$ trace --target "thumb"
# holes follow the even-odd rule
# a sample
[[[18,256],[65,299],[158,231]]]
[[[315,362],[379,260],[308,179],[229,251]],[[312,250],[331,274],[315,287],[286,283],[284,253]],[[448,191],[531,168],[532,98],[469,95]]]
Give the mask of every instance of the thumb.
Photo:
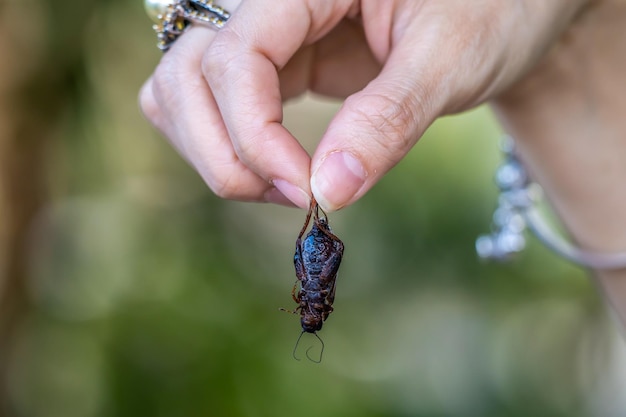
[[[454,1],[442,2],[401,2],[416,13],[395,13],[399,20],[392,26],[390,46],[392,50],[381,73],[363,90],[349,97],[331,123],[311,161],[311,189],[314,197],[325,211],[336,210],[354,202],[364,194],[409,151],[430,124],[440,115],[454,113],[476,106],[511,84],[532,67],[559,33],[583,6],[585,2],[564,0],[549,2],[535,1],[518,2],[521,7],[509,7],[501,2],[488,2],[492,7],[476,7],[473,2]]]
[[[405,156],[430,124],[442,111],[444,99],[437,80],[442,76],[432,72],[434,67],[424,66],[424,70],[414,65],[407,65],[407,59],[394,58],[392,54],[380,75],[361,91],[349,97],[331,122],[312,159],[311,172],[311,190],[316,200],[326,212],[336,210],[354,202],[367,192],[376,182]]]

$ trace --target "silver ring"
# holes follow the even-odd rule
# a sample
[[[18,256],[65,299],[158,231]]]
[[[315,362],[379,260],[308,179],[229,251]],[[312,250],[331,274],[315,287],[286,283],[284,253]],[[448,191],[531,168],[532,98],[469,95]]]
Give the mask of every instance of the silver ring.
[[[229,12],[219,5],[215,4],[213,0],[144,0],[144,6],[148,15],[157,23],[152,27],[156,31],[158,40],[157,47],[165,53],[193,22],[199,24],[210,27],[217,30],[222,28],[231,16]]]

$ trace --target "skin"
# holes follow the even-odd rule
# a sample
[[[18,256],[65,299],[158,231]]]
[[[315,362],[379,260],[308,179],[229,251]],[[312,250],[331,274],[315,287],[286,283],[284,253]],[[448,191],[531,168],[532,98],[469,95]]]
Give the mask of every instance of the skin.
[[[311,193],[326,212],[351,204],[364,194],[409,151],[429,125],[439,116],[472,108],[502,91],[532,67],[568,25],[585,2],[581,0],[393,0],[347,0],[233,1],[219,3],[232,12],[231,21],[219,32],[197,26],[183,35],[163,58],[141,93],[141,107],[147,116],[195,168],[215,193],[223,198],[250,201],[290,202],[307,209]],[[283,100],[308,91],[347,98],[311,157],[281,124]]]
[[[594,2],[583,11],[537,67],[494,101],[493,106],[507,130],[517,138],[518,146],[526,164],[542,187],[578,245],[590,251],[603,252],[626,252],[626,186],[626,97],[619,88],[626,84],[626,44],[620,41],[626,33],[626,0]],[[626,326],[626,269],[606,271],[592,271],[622,324]]]
[[[196,26],[183,35],[163,58],[139,96],[145,116],[163,133],[219,196],[230,199],[290,204],[307,209],[312,195],[326,212],[336,210],[356,202],[409,151],[431,123],[439,116],[461,112],[490,100],[507,131],[515,136],[523,158],[581,247],[599,251],[626,251],[626,186],[626,95],[615,90],[626,84],[626,42],[622,42],[626,25],[626,0],[336,0],[332,1],[304,0],[277,1],[257,0],[223,0],[219,3],[232,12],[232,18],[220,32]],[[283,101],[309,91],[346,99],[311,157],[281,124]],[[626,271],[596,271],[597,278],[622,319],[626,323]]]

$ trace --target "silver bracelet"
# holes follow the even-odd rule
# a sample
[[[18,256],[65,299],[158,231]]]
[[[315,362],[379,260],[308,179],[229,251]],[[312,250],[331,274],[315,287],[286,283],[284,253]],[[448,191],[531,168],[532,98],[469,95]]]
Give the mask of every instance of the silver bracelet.
[[[575,246],[554,231],[542,215],[538,207],[542,192],[540,187],[530,179],[525,168],[516,154],[513,138],[507,137],[503,140],[502,149],[505,156],[505,162],[496,170],[495,181],[499,189],[498,206],[493,215],[493,230],[490,234],[481,236],[476,241],[476,249],[479,256],[484,259],[502,261],[507,260],[523,250],[526,245],[525,231],[527,228],[546,246],[559,255],[572,262],[585,267],[601,270],[626,268],[626,252],[618,253],[598,253],[585,251]]]

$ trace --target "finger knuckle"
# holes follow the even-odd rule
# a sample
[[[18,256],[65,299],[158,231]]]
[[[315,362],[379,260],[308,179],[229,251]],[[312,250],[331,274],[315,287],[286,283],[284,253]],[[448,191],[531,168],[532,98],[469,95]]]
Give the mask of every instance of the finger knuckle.
[[[162,112],[154,96],[152,89],[150,85],[146,85],[140,92],[139,97],[139,106],[145,118],[153,124],[158,127],[162,118]]]
[[[229,162],[227,163],[213,163],[205,179],[207,184],[214,194],[223,199],[234,200],[248,199],[249,190],[247,185],[250,181],[246,179],[244,174],[239,170],[236,163]]]
[[[387,149],[388,153],[395,153],[400,150],[407,150],[415,141],[415,133],[422,118],[422,106],[413,95],[407,94],[401,97],[393,97],[382,94],[373,94],[354,104],[354,111],[358,118],[364,122],[366,131],[374,132],[373,137],[383,149]]]
[[[172,59],[166,55],[157,66],[153,75],[153,92],[158,101],[165,105],[172,103],[179,92],[180,86],[185,85],[189,78],[189,74],[185,73],[185,70]]]
[[[222,30],[207,50],[203,54],[201,60],[201,71],[208,77],[221,75],[224,72],[231,68],[237,68],[237,65],[231,65],[230,63],[236,54],[233,49],[233,45],[239,45],[241,42],[237,39],[232,39],[237,36],[230,31]]]
[[[155,96],[167,96],[166,92],[168,90],[167,86],[171,85],[172,83],[169,72],[161,63],[155,69],[153,76],[153,84],[152,89]]]
[[[225,175],[221,174],[214,177],[210,180],[208,185],[215,195],[221,198],[231,200],[235,200],[240,198],[241,194],[232,175]]]
[[[251,134],[244,131],[239,135],[239,139],[234,146],[235,146],[235,150],[240,160],[249,166],[257,166],[260,162],[262,156],[268,154],[267,150],[272,148],[271,142],[266,140],[259,134]]]

